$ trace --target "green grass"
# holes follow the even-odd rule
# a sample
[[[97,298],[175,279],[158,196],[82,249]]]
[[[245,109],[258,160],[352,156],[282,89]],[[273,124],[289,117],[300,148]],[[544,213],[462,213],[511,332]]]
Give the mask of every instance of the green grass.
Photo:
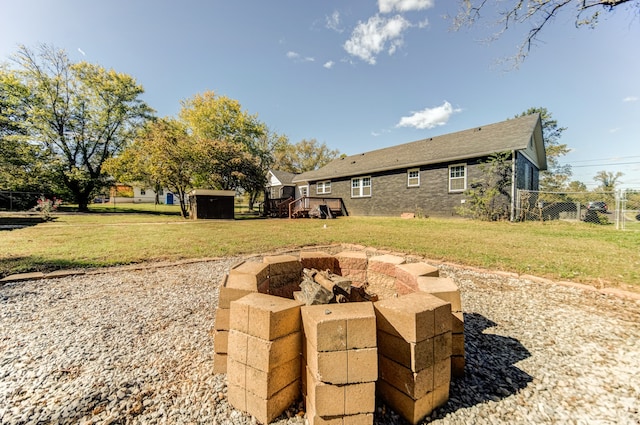
[[[564,222],[492,223],[455,219],[440,219],[436,218],[405,220],[398,218],[346,217],[333,220],[248,219],[231,221],[202,220],[194,221],[180,218],[177,207],[153,206],[128,206],[114,215],[112,207],[92,206],[93,213],[60,215],[53,221],[30,227],[0,233],[0,276],[26,271],[48,271],[62,268],[95,267],[166,260],[237,255],[333,243],[352,243],[420,255],[433,260],[441,260],[489,269],[531,274],[543,277],[589,283],[598,286],[630,285],[640,289],[640,235],[636,232],[615,231],[614,226]]]

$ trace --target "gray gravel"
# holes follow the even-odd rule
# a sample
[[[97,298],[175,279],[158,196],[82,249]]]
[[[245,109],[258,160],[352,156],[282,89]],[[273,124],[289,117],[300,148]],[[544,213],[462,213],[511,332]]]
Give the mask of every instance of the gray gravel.
[[[79,276],[18,282],[0,287],[0,424],[96,423],[107,424],[254,424],[255,420],[230,407],[226,400],[225,376],[212,374],[213,346],[211,336],[219,282],[237,258],[138,270],[118,268]],[[640,302],[578,289],[441,265],[442,275],[452,276],[462,289],[466,324],[467,376],[452,383],[450,401],[424,421],[436,424],[511,424],[515,423],[608,424],[640,424]],[[375,420],[377,424],[403,424],[395,413],[379,402]],[[288,410],[276,423],[283,424],[304,424],[301,403]]]

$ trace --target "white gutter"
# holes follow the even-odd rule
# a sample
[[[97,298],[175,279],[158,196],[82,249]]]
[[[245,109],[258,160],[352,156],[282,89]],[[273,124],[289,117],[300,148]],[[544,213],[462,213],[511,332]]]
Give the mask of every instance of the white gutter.
[[[511,209],[510,220],[512,223],[515,219],[515,215],[516,189],[516,152],[514,149],[512,152],[512,163],[511,168],[512,166],[511,199]]]

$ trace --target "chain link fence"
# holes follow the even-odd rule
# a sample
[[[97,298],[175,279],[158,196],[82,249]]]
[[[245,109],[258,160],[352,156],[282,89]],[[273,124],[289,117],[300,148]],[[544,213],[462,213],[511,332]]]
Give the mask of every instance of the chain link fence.
[[[615,224],[616,228],[622,230],[635,230],[640,231],[640,191],[627,189],[613,192],[547,192],[519,190],[517,194],[516,205],[516,216],[519,221],[546,221],[553,220],[580,221],[597,224]]]

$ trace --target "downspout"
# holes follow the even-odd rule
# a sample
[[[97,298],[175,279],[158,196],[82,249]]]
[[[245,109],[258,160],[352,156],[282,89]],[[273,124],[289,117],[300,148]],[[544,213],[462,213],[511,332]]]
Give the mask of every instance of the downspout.
[[[516,191],[516,152],[514,149],[512,152],[512,162],[511,166],[512,170],[511,185],[511,208],[510,221],[513,222],[515,221],[515,213]]]

